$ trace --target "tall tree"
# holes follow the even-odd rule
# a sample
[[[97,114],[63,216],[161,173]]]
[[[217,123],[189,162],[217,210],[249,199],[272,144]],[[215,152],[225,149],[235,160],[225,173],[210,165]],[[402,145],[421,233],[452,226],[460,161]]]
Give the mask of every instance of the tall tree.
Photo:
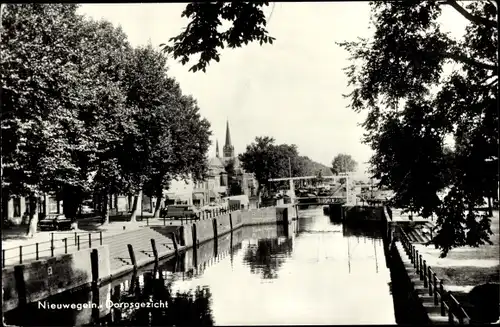
[[[76,142],[68,142],[67,136],[72,133],[78,135],[81,131],[76,109],[81,100],[78,88],[80,73],[77,64],[78,56],[75,52],[80,41],[77,34],[81,19],[76,13],[77,6],[73,4],[7,4],[3,12],[2,23],[1,62],[2,146],[2,191],[11,196],[29,196],[32,207],[28,234],[32,235],[36,230],[38,215],[36,202],[44,192],[58,189],[66,185],[78,186],[79,182],[79,172],[72,159],[72,154],[80,145]]]
[[[332,163],[332,167],[331,169],[334,174],[337,175],[340,173],[354,172],[356,170],[357,166],[357,162],[353,159],[351,155],[340,153],[342,154],[338,154],[333,160]]]
[[[375,30],[374,39],[340,43],[351,55],[353,63],[348,69],[347,74],[354,89],[349,96],[353,110],[369,110],[364,126],[367,132],[365,140],[375,152],[371,162],[373,175],[384,185],[395,191],[394,202],[397,206],[417,212],[426,217],[436,213],[439,228],[431,243],[441,248],[443,257],[451,248],[465,245],[476,246],[489,242],[490,220],[474,210],[483,204],[485,197],[491,197],[494,189],[498,187],[498,172],[488,167],[498,166],[498,138],[497,87],[498,83],[497,30],[497,5],[494,1],[469,2],[465,8],[454,0],[438,2],[413,1],[411,6],[402,2],[375,2],[371,4]],[[443,32],[438,22],[443,6],[449,6],[469,21],[464,38],[457,40]],[[443,65],[453,62],[457,67],[448,75],[443,75]],[[445,138],[454,138],[451,154],[446,149]],[[436,195],[444,189],[447,193],[442,200]]]

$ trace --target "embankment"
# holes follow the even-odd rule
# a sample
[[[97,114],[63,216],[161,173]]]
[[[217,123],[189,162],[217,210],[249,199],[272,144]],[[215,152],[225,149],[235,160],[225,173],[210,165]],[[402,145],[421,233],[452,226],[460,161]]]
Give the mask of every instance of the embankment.
[[[105,245],[97,247],[11,267],[4,268],[2,274],[3,304],[3,312],[9,311],[24,304],[39,301],[56,294],[77,288],[90,286],[92,283],[98,287],[103,281],[107,282],[156,261],[153,254],[150,259],[138,261],[135,267],[131,263],[121,268],[119,272],[112,268],[111,259],[117,260],[116,256],[123,256],[123,250],[116,254],[114,248]],[[226,213],[210,219],[204,219],[181,226],[178,236],[179,240],[174,241],[178,251],[184,251],[194,246],[198,246],[211,240],[217,240],[221,237],[246,225],[281,224],[289,224],[296,216],[296,210],[291,204],[285,205]],[[150,248],[135,248],[134,252],[152,252]],[[171,248],[169,256],[160,255],[164,258],[176,255],[175,249]],[[195,266],[205,258],[192,258]],[[219,251],[216,249],[207,249],[208,252]],[[225,238],[221,238],[221,246]],[[164,236],[165,240],[173,241]],[[157,231],[162,228],[154,227]],[[218,247],[217,241],[214,246]],[[135,236],[131,234],[131,239]]]

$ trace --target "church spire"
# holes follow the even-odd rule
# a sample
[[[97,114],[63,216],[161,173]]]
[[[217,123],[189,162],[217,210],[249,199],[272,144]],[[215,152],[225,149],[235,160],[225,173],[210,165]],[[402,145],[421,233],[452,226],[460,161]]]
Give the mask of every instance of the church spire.
[[[219,149],[218,140],[216,140],[216,157],[219,158]]]
[[[229,127],[229,123],[227,120],[226,131],[226,139],[225,144],[223,148],[223,157],[226,158],[234,158],[234,148],[231,144],[231,140]]]
[[[229,123],[227,119],[226,132],[226,137],[225,146],[231,146],[231,139],[230,134]]]

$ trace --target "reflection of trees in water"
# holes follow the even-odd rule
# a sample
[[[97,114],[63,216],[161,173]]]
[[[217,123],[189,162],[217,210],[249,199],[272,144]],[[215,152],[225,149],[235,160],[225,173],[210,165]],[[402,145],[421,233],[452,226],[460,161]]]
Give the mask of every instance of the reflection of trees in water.
[[[285,261],[285,257],[290,255],[292,251],[292,239],[284,239],[283,243],[276,239],[260,239],[256,246],[250,246],[247,250],[244,256],[244,260],[250,267],[250,271],[253,273],[261,273],[264,279],[272,279],[277,278],[277,271]]]
[[[213,318],[210,306],[212,296],[208,288],[197,287],[196,289],[185,292],[178,291],[173,295],[172,288],[173,280],[165,281],[160,272],[160,278],[153,278],[153,273],[146,273],[144,287],[140,290],[137,279],[133,282],[135,286],[131,287],[131,292],[126,292],[123,294],[112,294],[112,302],[147,303],[167,303],[166,307],[137,307],[126,309],[112,309],[112,315],[114,315],[114,319],[108,319],[107,325],[126,326],[213,326]]]

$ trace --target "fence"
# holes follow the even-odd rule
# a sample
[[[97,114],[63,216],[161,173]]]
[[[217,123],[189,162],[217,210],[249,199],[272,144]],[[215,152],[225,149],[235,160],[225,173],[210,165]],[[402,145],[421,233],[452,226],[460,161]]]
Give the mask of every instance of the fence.
[[[42,258],[53,257],[57,255],[65,254],[87,248],[92,248],[92,246],[103,245],[103,242],[113,238],[116,234],[110,235],[103,237],[102,231],[96,231],[94,232],[64,232],[52,233],[49,241],[35,243],[6,249],[2,249],[2,269],[13,260],[16,264],[21,264],[29,260],[38,260]],[[236,206],[231,206],[228,210],[216,208],[209,211],[198,212],[194,218],[198,220],[203,219],[210,219],[222,214],[234,211],[238,209]],[[181,219],[181,224],[193,219],[187,216]],[[163,217],[163,224],[166,225],[166,219]],[[149,218],[146,223],[149,225]],[[54,238],[57,234],[58,238]]]
[[[415,268],[420,280],[424,282],[424,287],[428,289],[429,296],[433,296],[434,304],[436,306],[440,306],[440,312],[441,316],[446,316],[448,313],[448,320],[449,324],[454,324],[457,318],[459,325],[470,324],[470,318],[461,305],[453,295],[451,291],[445,291],[443,285],[443,280],[437,278],[436,274],[431,267],[426,264],[426,260],[423,260],[422,256],[410,241],[407,235],[401,226],[399,226],[400,231],[401,241],[406,252]]]

